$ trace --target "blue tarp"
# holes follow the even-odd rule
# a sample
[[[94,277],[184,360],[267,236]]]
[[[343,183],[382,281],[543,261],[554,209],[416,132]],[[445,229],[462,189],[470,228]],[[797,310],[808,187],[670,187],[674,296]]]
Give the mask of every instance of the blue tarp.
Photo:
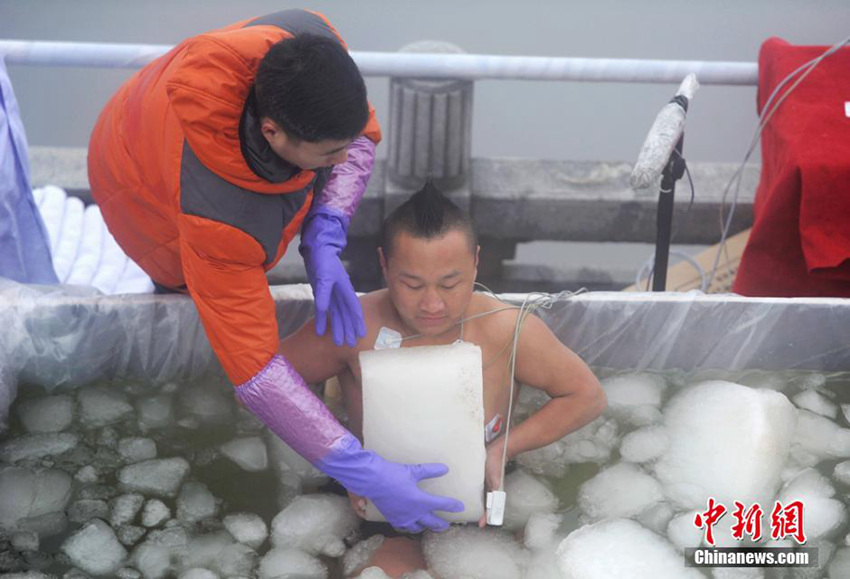
[[[31,190],[26,138],[18,107],[4,61],[0,57],[0,276],[26,283],[47,284],[57,284],[58,280],[52,266],[49,238],[34,201]]]

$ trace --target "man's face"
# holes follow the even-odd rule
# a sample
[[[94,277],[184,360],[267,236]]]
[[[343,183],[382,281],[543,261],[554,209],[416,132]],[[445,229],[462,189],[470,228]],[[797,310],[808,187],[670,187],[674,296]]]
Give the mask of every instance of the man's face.
[[[478,249],[472,250],[467,236],[459,230],[451,230],[442,237],[428,240],[416,238],[403,231],[395,236],[392,252],[388,258],[379,250],[381,264],[391,300],[403,322],[412,331],[428,336],[437,336],[451,329],[463,316],[473,294],[473,286],[477,273]]]
[[[314,142],[302,141],[290,138],[279,126],[268,118],[263,118],[261,125],[261,130],[273,151],[280,157],[291,164],[305,170],[312,170],[344,163],[347,159],[347,148],[354,139],[349,139],[341,141],[329,140]]]

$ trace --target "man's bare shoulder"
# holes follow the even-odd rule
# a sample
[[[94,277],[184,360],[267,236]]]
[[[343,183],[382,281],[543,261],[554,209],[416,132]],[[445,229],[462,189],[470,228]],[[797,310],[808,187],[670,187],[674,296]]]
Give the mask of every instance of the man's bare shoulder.
[[[481,293],[474,294],[467,312],[467,318],[473,318],[469,323],[474,324],[476,334],[480,334],[482,339],[491,340],[500,343],[514,334],[518,313],[518,308],[503,302],[489,295]]]
[[[516,322],[519,308],[513,305],[502,301],[490,295],[482,293],[475,293],[470,304],[468,317],[477,316],[475,321],[479,321],[483,324],[487,324],[488,329],[494,330],[510,327],[511,333]]]
[[[395,317],[393,307],[389,297],[389,292],[385,289],[381,289],[360,296],[360,300],[363,310],[367,333],[365,337],[358,341],[356,348],[359,351],[373,349],[380,328],[387,325],[391,326],[395,325],[393,321]]]

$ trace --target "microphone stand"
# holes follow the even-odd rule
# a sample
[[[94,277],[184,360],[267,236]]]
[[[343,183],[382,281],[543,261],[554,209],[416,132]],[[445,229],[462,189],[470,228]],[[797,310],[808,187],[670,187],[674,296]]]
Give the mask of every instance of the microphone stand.
[[[685,168],[685,161],[682,155],[683,145],[683,134],[677,142],[674,152],[670,157],[662,173],[656,224],[656,244],[652,291],[665,291],[670,248],[674,201],[675,183],[684,176]]]

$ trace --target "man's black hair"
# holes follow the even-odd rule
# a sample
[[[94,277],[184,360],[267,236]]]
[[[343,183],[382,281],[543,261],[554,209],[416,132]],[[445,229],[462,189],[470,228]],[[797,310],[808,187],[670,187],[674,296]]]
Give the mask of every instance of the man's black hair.
[[[327,140],[340,141],[355,138],[364,128],[369,118],[369,112],[365,84],[357,66],[346,50],[338,41],[312,34],[301,34],[274,44],[260,62],[254,87],[259,116],[271,118],[289,136],[301,141],[316,142]]]
[[[398,207],[384,220],[381,231],[380,244],[387,259],[391,255],[394,240],[399,233],[404,232],[416,238],[429,240],[441,237],[452,230],[459,230],[465,234],[469,242],[470,250],[474,253],[478,244],[476,231],[469,215],[448,198],[429,180],[422,188]]]

